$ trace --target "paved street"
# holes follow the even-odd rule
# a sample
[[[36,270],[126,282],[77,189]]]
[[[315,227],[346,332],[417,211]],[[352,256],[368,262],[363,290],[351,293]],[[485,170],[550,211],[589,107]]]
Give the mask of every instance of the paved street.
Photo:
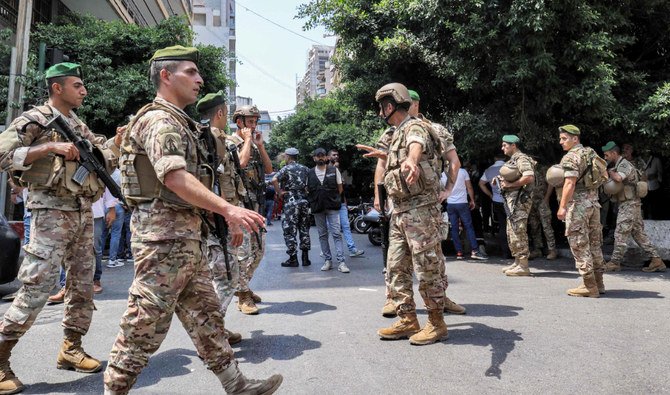
[[[267,255],[251,286],[263,299],[259,316],[244,316],[232,305],[226,325],[242,333],[245,340],[234,348],[242,370],[248,377],[258,378],[281,372],[285,378],[279,394],[385,394],[577,393],[620,394],[669,393],[668,357],[670,353],[669,274],[626,271],[604,277],[608,293],[599,299],[569,298],[564,291],[579,282],[571,260],[531,261],[532,278],[507,278],[499,272],[505,261],[476,262],[448,260],[447,267],[450,281],[449,296],[469,309],[466,316],[446,316],[450,338],[439,344],[420,347],[412,346],[406,341],[380,341],[375,331],[394,322],[379,315],[384,298],[380,248],[370,245],[365,235],[355,235],[358,247],[366,250],[364,257],[347,259],[352,273],[321,272],[316,228],[312,228],[312,267],[291,269],[278,266],[286,258],[279,222],[269,228]],[[12,368],[28,387],[25,393],[102,393],[102,373],[90,375],[58,370],[54,366],[62,335],[62,305],[45,307],[31,331],[18,343],[11,358]],[[140,377],[133,391],[138,394],[200,394],[221,392],[217,378],[203,366],[181,324],[175,319],[168,337]],[[86,351],[105,362],[117,331],[132,276],[132,265],[103,271],[104,294],[96,295],[96,310],[89,334],[83,339]],[[420,320],[423,326],[427,316],[415,287]],[[12,285],[0,287],[3,294],[12,290]],[[0,307],[2,314],[9,305],[5,301]]]

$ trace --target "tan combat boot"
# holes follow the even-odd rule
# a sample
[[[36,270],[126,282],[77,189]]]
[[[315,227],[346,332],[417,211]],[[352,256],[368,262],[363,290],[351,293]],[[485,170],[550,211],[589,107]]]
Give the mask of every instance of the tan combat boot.
[[[529,276],[532,274],[529,270],[528,264],[528,260],[524,258],[519,258],[518,263],[515,267],[511,269],[506,271],[505,274],[507,276]]]
[[[515,258],[514,263],[513,263],[510,265],[506,266],[502,269],[502,273],[507,273],[505,272],[514,268],[518,265],[518,258]]]
[[[262,302],[262,298],[258,295],[254,293],[254,292],[250,290],[249,292],[251,293],[251,297],[254,303],[260,303]]]
[[[415,345],[425,345],[437,342],[444,338],[446,338],[448,334],[448,329],[443,317],[443,312],[438,310],[439,311],[430,311],[428,321],[425,326],[421,331],[410,337],[410,344]]]
[[[654,272],[659,271],[663,272],[666,271],[666,266],[661,258],[656,257],[651,259],[651,262],[649,266],[645,268],[642,268],[642,271],[647,272]]]
[[[600,294],[605,294],[605,288],[603,278],[603,273],[601,272],[595,272],[594,274],[596,282],[597,287]]]
[[[443,311],[447,313],[453,314],[457,314],[461,315],[466,313],[466,309],[463,306],[459,305],[451,300],[445,295],[445,300],[444,307]]]
[[[598,298],[599,296],[598,286],[597,285],[595,275],[592,273],[583,276],[583,283],[576,288],[571,289],[567,290],[567,294],[571,296],[586,297]]]
[[[19,379],[15,375],[10,366],[9,359],[11,355],[11,351],[16,344],[18,340],[5,340],[0,342],[0,394],[14,394],[22,391],[25,387]]]
[[[102,368],[100,361],[90,356],[83,351],[81,339],[82,334],[65,328],[65,337],[57,359],[57,369],[72,370],[84,373],[94,373],[100,371]]]
[[[416,313],[410,313],[408,314],[399,314],[400,320],[393,323],[391,327],[378,330],[378,334],[381,339],[392,340],[407,338],[413,335],[421,330],[419,323],[417,319]]]
[[[228,340],[229,344],[232,345],[240,343],[242,340],[242,335],[239,333],[233,332],[227,329],[224,329],[224,331],[225,335]]]
[[[550,249],[546,258],[548,260],[554,260],[558,258],[558,253],[556,249]]]
[[[395,317],[397,315],[396,313],[396,309],[392,299],[391,298],[387,298],[385,303],[382,309],[382,316],[389,318]]]
[[[221,372],[216,374],[227,394],[262,395],[269,395],[274,393],[282,383],[283,377],[278,374],[273,375],[265,380],[246,379],[237,366],[237,361],[233,361],[228,367]]]
[[[605,268],[606,272],[616,272],[621,271],[621,267],[619,263],[611,262],[611,261],[606,263],[606,267]]]
[[[253,300],[251,294],[251,290],[246,292],[238,292],[238,308],[243,314],[250,315],[256,315],[259,311]]]

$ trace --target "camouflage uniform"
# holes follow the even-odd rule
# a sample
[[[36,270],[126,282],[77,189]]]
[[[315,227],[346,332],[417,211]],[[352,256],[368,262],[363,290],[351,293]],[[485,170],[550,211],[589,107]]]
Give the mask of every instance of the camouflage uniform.
[[[602,243],[602,227],[600,223],[600,205],[598,201],[598,189],[586,189],[583,182],[577,181],[571,202],[567,202],[565,224],[566,229],[565,234],[567,238],[573,255],[575,259],[576,267],[582,277],[588,276],[593,272],[601,273],[605,270],[601,247]],[[564,171],[565,177],[575,177],[579,179],[587,170],[587,161],[588,153],[593,149],[585,147],[581,144],[577,144],[568,151],[561,160],[560,164]]]
[[[21,178],[23,184],[28,183],[29,195],[27,206],[32,212],[30,241],[24,248],[26,255],[17,277],[23,284],[0,324],[0,337],[3,341],[19,339],[32,325],[45,304],[50,292],[58,278],[60,267],[64,268],[66,275],[64,315],[62,325],[65,329],[83,335],[89,330],[93,311],[93,274],[94,270],[92,202],[98,198],[104,190],[104,186],[93,173],[81,187],[70,180],[78,165],[76,161],[65,161],[62,156],[49,155],[28,165],[23,164],[30,147],[54,141],[66,141],[54,130],[44,130],[34,125],[21,129],[29,121],[25,115],[45,125],[52,118],[53,108],[46,105],[29,110],[13,121],[7,130],[0,135],[0,166],[3,171],[23,171]],[[72,111],[71,116],[65,118],[76,133],[94,144],[104,144],[106,139],[93,134]],[[113,149],[111,140],[105,145]],[[104,149],[106,156],[110,155],[109,150]]]
[[[540,167],[535,168],[535,187],[531,195],[532,205],[531,211],[528,219],[528,223],[533,241],[534,249],[541,250],[543,245],[542,238],[543,233],[547,243],[548,250],[556,250],[556,245],[554,233],[552,225],[552,213],[548,203],[544,199],[548,186],[545,176],[548,167],[544,166]]]
[[[437,174],[439,145],[423,122],[408,116],[395,130],[390,143],[384,183],[394,207],[389,226],[389,244],[387,268],[392,296],[398,315],[415,314],[415,305],[413,297],[412,272],[414,270],[419,281],[419,291],[429,312],[442,312],[445,300],[444,261],[440,244],[441,215],[437,207],[437,197],[439,186],[439,178]],[[419,166],[420,170],[420,180],[407,188],[401,179],[400,164],[404,161],[409,152],[408,148],[410,143],[418,143],[424,148]]]
[[[283,210],[284,216],[282,222],[283,233],[288,255],[293,256],[297,254],[296,231],[299,235],[300,241],[300,249],[304,251],[309,251],[311,246],[309,231],[309,203],[306,198],[306,191],[307,179],[309,168],[295,162],[291,162],[278,171],[275,177],[280,184],[282,190],[286,192],[283,198],[284,202]]]
[[[135,275],[129,291],[128,307],[121,319],[120,330],[112,349],[104,376],[106,390],[124,393],[131,388],[150,357],[159,347],[168,332],[173,314],[176,313],[196,347],[199,356],[216,375],[232,364],[233,352],[224,335],[224,323],[217,297],[212,284],[212,276],[207,263],[206,244],[202,238],[202,222],[198,209],[174,196],[163,185],[165,175],[174,170],[184,169],[197,177],[200,160],[198,152],[197,134],[194,130],[193,121],[179,108],[161,98],[156,98],[149,110],[141,110],[131,123],[124,137],[121,167],[124,192],[130,204],[134,206],[131,220],[133,255],[135,259]],[[144,182],[137,172],[142,155],[147,159],[155,181],[163,195],[149,199],[132,198],[139,193],[139,183]]]
[[[614,166],[614,170],[622,177],[624,186],[622,191],[611,198],[618,203],[618,212],[614,237],[615,239],[611,262],[618,265],[622,262],[627,248],[627,242],[631,235],[636,243],[652,258],[660,258],[660,256],[644,231],[644,225],[641,213],[641,201],[636,191],[636,184],[639,179],[638,173],[631,163],[621,156]]]
[[[244,236],[242,244],[238,247],[238,259],[240,267],[240,275],[238,288],[238,292],[250,292],[249,285],[255,271],[259,266],[264,254],[265,248],[265,233],[261,232],[254,233],[243,230]],[[262,170],[262,161],[259,150],[254,143],[252,143],[251,158],[245,169],[246,177],[249,182],[251,188],[248,192],[254,205],[253,210],[264,215],[261,208],[264,208],[264,202],[259,202],[259,198],[265,196],[264,176]],[[235,133],[228,139],[240,149],[244,144],[244,140]]]
[[[501,190],[506,205],[509,209],[510,213],[507,217],[507,237],[510,250],[515,259],[522,260],[527,260],[529,256],[529,251],[527,227],[528,217],[531,210],[532,204],[531,196],[534,188],[534,183],[530,183],[521,188],[514,190]],[[525,176],[534,176],[534,171],[535,161],[527,155],[518,150],[510,158],[504,166],[516,166],[522,177]]]

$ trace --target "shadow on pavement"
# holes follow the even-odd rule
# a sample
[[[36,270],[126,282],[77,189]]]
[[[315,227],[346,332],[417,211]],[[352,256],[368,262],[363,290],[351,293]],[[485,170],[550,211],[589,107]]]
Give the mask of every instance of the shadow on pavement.
[[[312,340],[300,335],[263,335],[263,330],[256,330],[251,332],[251,337],[243,339],[242,344],[240,342],[241,350],[235,352],[235,358],[243,362],[258,364],[270,359],[279,360],[291,360],[297,358],[306,351],[320,348],[321,342]]]
[[[193,362],[192,357],[198,357],[195,350],[176,348],[154,355],[150,358],[148,366],[144,368],[138,378],[137,382],[132,388],[138,388],[153,385],[157,383],[163,378],[181,376],[191,373],[191,369],[187,367]],[[200,362],[199,360],[194,362]]]
[[[103,370],[97,373],[80,376],[82,378],[61,383],[49,383],[43,382],[31,384],[32,383],[25,383],[26,389],[21,393],[28,394],[68,393],[103,393]]]
[[[469,323],[464,323],[449,325],[449,337],[446,343],[454,345],[471,345],[491,348],[491,364],[483,374],[488,377],[495,377],[501,380],[502,371],[501,366],[505,361],[508,355],[515,347],[515,342],[523,340],[520,333],[513,330],[507,330],[496,328],[484,324],[471,322]],[[451,329],[456,327],[466,327],[463,329]]]
[[[337,310],[336,306],[326,304],[318,302],[312,302],[294,301],[292,302],[264,302],[260,305],[264,307],[260,311],[264,314],[286,314],[298,316],[303,316],[325,311]]]
[[[549,271],[541,272],[533,271],[531,266],[532,277],[554,278],[558,278],[575,279],[580,277],[578,273],[576,272]]]
[[[518,306],[499,305],[489,304],[464,304],[463,306],[467,309],[466,314],[467,316],[476,317],[509,317],[518,316],[518,312],[523,310],[523,308]],[[446,317],[449,314],[445,314]]]
[[[646,298],[655,299],[666,298],[659,293],[660,292],[650,291],[630,290],[616,289],[612,290],[610,289],[606,289],[606,293],[600,296],[604,298],[625,299],[644,299]]]

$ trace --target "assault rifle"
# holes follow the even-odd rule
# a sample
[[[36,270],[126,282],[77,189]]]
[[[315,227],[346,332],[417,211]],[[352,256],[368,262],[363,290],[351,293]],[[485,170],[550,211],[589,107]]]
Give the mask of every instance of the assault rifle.
[[[204,127],[202,130],[202,138],[207,149],[207,161],[212,170],[213,183],[214,187],[214,192],[220,195],[221,190],[219,181],[218,172],[219,160],[216,148],[216,141],[209,124],[209,119],[201,123]],[[223,216],[217,213],[213,212],[214,227],[210,224],[204,213],[202,218],[208,226],[213,230],[218,239],[223,250],[226,273],[228,281],[232,281],[227,242],[229,231],[228,225]]]
[[[377,187],[379,199],[380,213],[380,226],[382,237],[382,244],[381,244],[383,255],[383,260],[384,268],[387,268],[387,263],[389,243],[389,217],[387,213],[387,192],[383,183],[379,183]]]
[[[244,170],[241,166],[238,153],[238,149],[236,145],[230,144],[227,149],[231,157],[236,171],[242,181],[244,187],[246,191],[243,197],[243,204],[246,209],[250,210],[255,211],[253,202],[250,195],[251,191],[250,183]],[[261,240],[259,232],[253,232],[259,245],[261,245]],[[265,229],[260,227],[259,231],[263,231]]]
[[[94,172],[109,190],[111,194],[122,202],[127,207],[127,203],[119,186],[111,177],[104,165],[104,157],[102,153],[98,148],[93,146],[90,141],[83,138],[75,132],[61,114],[57,113],[46,125],[39,125],[46,129],[54,129],[68,141],[74,144],[79,153],[79,166],[72,177],[72,181],[81,186],[91,172]]]

